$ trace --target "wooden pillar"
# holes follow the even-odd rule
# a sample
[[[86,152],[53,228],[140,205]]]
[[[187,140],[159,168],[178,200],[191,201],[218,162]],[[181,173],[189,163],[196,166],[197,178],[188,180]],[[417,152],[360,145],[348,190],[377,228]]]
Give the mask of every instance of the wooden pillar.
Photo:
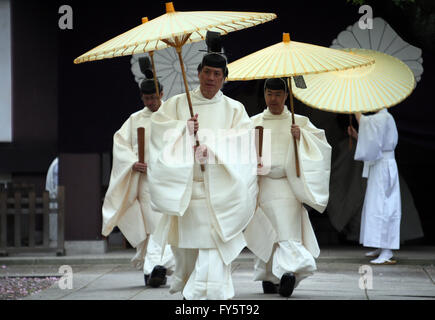
[[[101,171],[101,162],[99,154],[83,154],[61,153],[59,157],[59,185],[64,187],[65,192],[64,213],[65,241],[98,240],[102,240],[101,230],[102,228],[102,218]]]

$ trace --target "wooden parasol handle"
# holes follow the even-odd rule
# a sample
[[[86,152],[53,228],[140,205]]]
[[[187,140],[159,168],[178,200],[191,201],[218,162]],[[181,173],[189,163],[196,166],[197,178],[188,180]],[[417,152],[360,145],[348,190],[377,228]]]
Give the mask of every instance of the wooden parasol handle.
[[[137,130],[137,134],[139,159],[139,163],[144,163],[145,159],[144,161],[145,140],[145,128],[141,127],[138,127]]]
[[[291,109],[292,119],[292,124],[295,124],[294,109],[293,97],[292,90],[291,78],[289,76],[287,79],[288,83],[289,93],[289,97]],[[295,158],[296,171],[297,177],[300,177],[300,173],[299,160],[298,155],[297,142],[295,137],[293,137],[294,144]]]
[[[188,87],[188,83],[187,81],[186,74],[183,61],[181,47],[176,47],[176,51],[178,55],[181,69],[183,77],[185,88],[187,98],[189,107],[189,110],[191,118],[194,117],[192,104],[190,94]],[[196,134],[195,132],[195,134],[196,146],[199,147],[200,146],[198,138]],[[203,173],[205,170],[205,166],[204,164],[200,164],[201,170]]]
[[[257,126],[255,127],[256,131],[256,139],[258,156],[259,164],[258,162],[258,167],[262,166],[261,165],[261,163],[263,144],[263,132],[264,128],[261,126]]]
[[[186,74],[183,61],[181,47],[177,48],[176,49],[177,53],[179,57],[179,59],[181,70],[182,71],[183,79],[186,91],[187,98],[189,107],[190,116],[193,117],[194,117],[191,99],[190,94],[188,87],[188,83],[187,81]]]

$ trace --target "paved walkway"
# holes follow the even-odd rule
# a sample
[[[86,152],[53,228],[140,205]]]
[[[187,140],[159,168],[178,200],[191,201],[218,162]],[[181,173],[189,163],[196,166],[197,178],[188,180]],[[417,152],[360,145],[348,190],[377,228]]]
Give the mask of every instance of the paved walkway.
[[[435,247],[404,247],[394,255],[399,262],[392,266],[373,266],[369,264],[369,259],[364,257],[365,248],[344,246],[340,247],[323,248],[317,262],[318,270],[310,277],[302,281],[291,296],[292,300],[435,300]],[[182,300],[181,294],[169,294],[168,289],[172,278],[168,276],[168,284],[162,287],[155,289],[144,286],[143,272],[132,267],[130,262],[135,250],[112,251],[103,255],[90,255],[55,257],[34,256],[6,257],[0,258],[0,266],[6,266],[0,269],[0,276],[60,276],[59,267],[66,264],[72,268],[72,288],[65,287],[69,282],[64,279],[37,294],[25,297],[26,300]],[[278,295],[266,295],[262,293],[261,282],[253,282],[253,254],[245,250],[232,264],[235,293],[234,300],[286,300]]]

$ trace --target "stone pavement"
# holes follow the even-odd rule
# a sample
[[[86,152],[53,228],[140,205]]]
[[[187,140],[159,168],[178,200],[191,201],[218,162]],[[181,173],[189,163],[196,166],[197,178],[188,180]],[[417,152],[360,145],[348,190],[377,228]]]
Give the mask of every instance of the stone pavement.
[[[321,248],[321,254],[317,261],[318,270],[310,277],[302,281],[289,300],[435,300],[435,247],[422,246],[404,247],[395,253],[398,264],[390,266],[372,266],[364,255],[367,249],[357,246],[340,246],[336,247]],[[169,275],[167,285],[156,289],[145,287],[143,272],[132,267],[130,262],[135,250],[112,251],[102,255],[84,255],[57,257],[38,256],[0,257],[0,276],[24,276],[29,277],[62,276],[58,269],[63,265],[70,266],[72,271],[72,288],[64,287],[68,285],[66,277],[40,293],[27,296],[24,300],[183,300],[180,293],[172,295],[167,292],[172,278]],[[232,264],[235,293],[234,300],[286,300],[276,294],[266,295],[262,293],[261,282],[253,282],[253,255],[246,249]]]

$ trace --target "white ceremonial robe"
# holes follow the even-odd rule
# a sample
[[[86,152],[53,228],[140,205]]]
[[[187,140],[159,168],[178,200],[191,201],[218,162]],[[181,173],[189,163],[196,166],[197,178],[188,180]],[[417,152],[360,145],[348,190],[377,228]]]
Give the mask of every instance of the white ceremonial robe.
[[[45,189],[49,192],[49,197],[56,200],[58,191],[58,173],[59,169],[58,162],[58,157],[56,157],[50,165],[47,173]],[[53,213],[49,213],[49,237],[50,241],[57,241],[57,214]],[[49,205],[51,209],[57,209],[57,203],[50,203]]]
[[[148,244],[146,248],[146,253],[145,257],[143,270],[145,275],[150,275],[156,265],[164,266],[167,270],[167,275],[171,275],[175,268],[175,259],[170,245],[166,245],[162,255],[162,249],[159,243],[154,240],[154,236],[151,234],[148,239]]]
[[[366,192],[362,212],[360,232],[360,243],[367,247],[390,249],[399,249],[400,241],[401,199],[397,164],[394,155],[394,150],[398,141],[398,134],[394,119],[385,108],[373,115],[369,116],[361,116],[359,127],[358,138],[355,156],[355,160],[359,160],[364,161],[363,177],[368,178]]]
[[[197,134],[201,144],[207,145],[208,153],[215,156],[205,166],[205,172],[201,172],[199,164],[194,163],[193,154],[194,138],[188,132],[186,124],[190,116],[186,94],[177,95],[166,101],[152,117],[151,164],[149,173],[150,189],[153,208],[164,214],[155,234],[161,244],[167,242],[172,246],[176,260],[176,270],[172,279],[170,292],[183,291],[183,296],[189,299],[231,299],[235,290],[228,289],[218,294],[214,288],[233,288],[226,275],[230,273],[230,264],[246,245],[242,231],[247,226],[255,211],[257,193],[256,160],[254,136],[250,128],[250,120],[242,104],[224,95],[220,91],[211,99],[203,98],[199,87],[191,92],[194,115],[198,114],[199,129]],[[195,249],[196,253],[190,258],[197,260],[186,262],[187,249]],[[245,151],[243,155],[247,159],[240,159],[242,153],[236,149],[237,141],[241,141]],[[213,271],[213,265],[220,265],[219,270]],[[208,274],[208,269],[216,275]]]
[[[51,163],[47,172],[45,189],[49,192],[50,196],[50,198],[55,198],[57,197],[58,179],[58,157],[56,157]]]
[[[163,263],[153,257],[160,255],[161,249],[152,244],[149,245],[147,235],[153,233],[162,215],[151,209],[147,174],[137,172],[132,169],[133,164],[138,161],[137,127],[145,127],[145,145],[144,156],[145,162],[149,163],[150,123],[150,118],[153,112],[146,107],[131,115],[114,135],[113,146],[113,162],[109,186],[105,196],[102,212],[103,218],[102,234],[107,237],[116,225],[131,245],[136,248],[137,252],[132,261],[136,268],[141,269],[144,265],[144,259],[149,249],[152,263],[161,264],[168,266],[173,266],[173,259],[167,257]],[[164,250],[170,254],[170,247]],[[150,272],[144,268],[146,275]],[[173,270],[168,270],[169,275]]]
[[[329,186],[331,155],[331,148],[326,139],[324,131],[313,126],[307,117],[295,115],[295,122],[300,128],[301,135],[298,144],[300,171],[300,177],[296,176],[295,166],[294,141],[291,132],[291,115],[286,106],[284,110],[280,115],[274,115],[267,109],[262,113],[251,118],[254,126],[264,126],[263,151],[263,165],[270,168],[268,174],[258,176],[259,189],[258,206],[256,214],[245,232],[248,247],[257,255],[254,279],[277,283],[285,272],[295,272],[296,280],[296,286],[304,278],[312,274],[316,269],[315,258],[319,256],[320,250],[306,210],[303,202],[321,213],[325,210],[329,196]]]

